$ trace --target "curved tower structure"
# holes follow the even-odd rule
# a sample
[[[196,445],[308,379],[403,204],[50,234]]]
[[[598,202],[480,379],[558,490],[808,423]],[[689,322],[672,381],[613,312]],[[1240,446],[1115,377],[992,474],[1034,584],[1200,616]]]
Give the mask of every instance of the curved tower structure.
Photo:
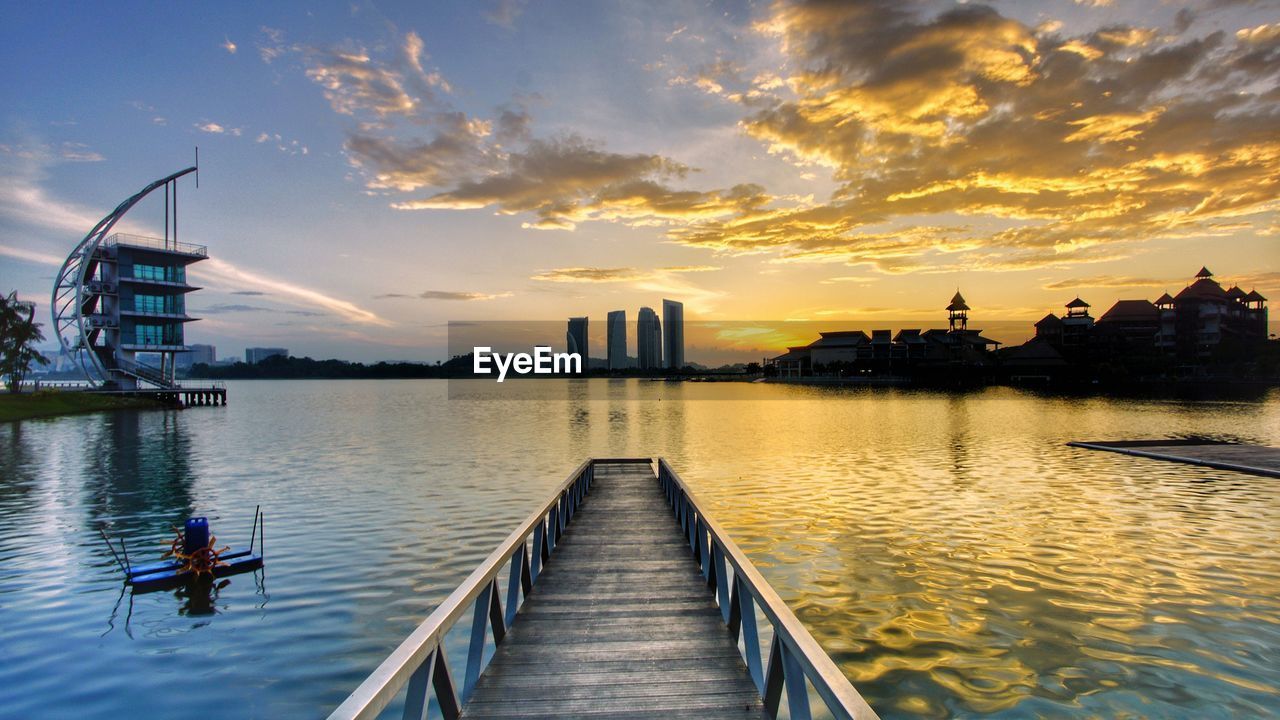
[[[185,313],[185,294],[198,289],[186,283],[185,266],[207,258],[206,247],[177,242],[177,179],[197,171],[194,165],[153,182],[123,202],[94,226],[72,251],[57,274],[51,301],[53,326],[61,348],[94,387],[128,390],[148,388],[174,389],[174,355],[185,351],[183,325],[195,319]],[[162,239],[111,232],[120,219],[142,199],[163,186],[165,193],[165,234]],[[155,360],[151,363],[139,362],[138,353],[149,353]]]

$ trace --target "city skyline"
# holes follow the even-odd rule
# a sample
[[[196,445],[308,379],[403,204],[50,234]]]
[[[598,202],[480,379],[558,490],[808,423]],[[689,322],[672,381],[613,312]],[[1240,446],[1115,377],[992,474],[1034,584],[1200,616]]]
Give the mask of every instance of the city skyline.
[[[1061,2],[1038,3],[806,4],[597,4],[587,9],[505,2],[436,7],[361,3],[340,9],[216,8],[195,21],[175,9],[10,7],[0,11],[5,65],[20,70],[0,81],[0,273],[47,325],[51,277],[75,243],[120,201],[152,180],[189,165],[201,146],[201,188],[182,184],[183,240],[209,245],[209,259],[190,270],[203,291],[192,302],[188,342],[222,346],[283,345],[302,355],[360,360],[444,358],[448,320],[536,320],[641,307],[655,295],[681,298],[692,321],[807,320],[831,327],[931,323],[958,287],[972,306],[975,327],[1002,321],[1027,326],[1078,294],[1096,306],[1179,291],[1193,268],[1208,264],[1223,282],[1277,298],[1280,278],[1275,191],[1280,172],[1275,85],[1280,29],[1264,4]],[[123,231],[162,235],[162,209],[150,201],[132,212]]]

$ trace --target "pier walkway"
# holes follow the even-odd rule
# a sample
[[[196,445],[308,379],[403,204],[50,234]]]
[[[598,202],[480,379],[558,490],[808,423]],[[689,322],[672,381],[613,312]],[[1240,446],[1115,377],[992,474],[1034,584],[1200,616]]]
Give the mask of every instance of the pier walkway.
[[[1186,440],[1139,440],[1135,441],[1090,441],[1068,442],[1069,446],[1087,449],[1114,452],[1138,457],[1197,465],[1217,469],[1274,477],[1280,477],[1280,448],[1243,444]]]
[[[709,516],[665,460],[588,460],[390,655],[331,716],[331,720],[377,717],[403,700],[402,717],[418,719],[438,713],[446,718],[775,718],[783,705],[795,720],[811,717],[811,700],[825,707],[825,716],[864,720],[877,717],[736,545]],[[445,636],[459,618],[471,617],[465,663],[454,665],[445,649],[456,645]]]

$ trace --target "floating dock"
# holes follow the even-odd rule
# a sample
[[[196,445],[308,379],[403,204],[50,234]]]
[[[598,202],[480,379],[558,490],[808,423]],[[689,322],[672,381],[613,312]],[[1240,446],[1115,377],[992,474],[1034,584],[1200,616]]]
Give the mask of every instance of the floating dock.
[[[646,459],[589,460],[576,469],[546,503],[521,525],[330,715],[330,720],[375,717],[403,697],[405,718],[424,719],[432,697],[444,718],[776,718],[783,704],[793,720],[810,718],[813,698],[834,718],[868,720],[878,717],[722,528],[711,518],[666,461]],[[445,634],[463,617],[470,617],[466,660],[455,666],[446,653]]]
[[[1280,448],[1198,440],[1139,440],[1135,441],[1107,441],[1069,442],[1068,446],[1120,453],[1138,457],[1191,464],[1200,466],[1272,477],[1280,477]]]

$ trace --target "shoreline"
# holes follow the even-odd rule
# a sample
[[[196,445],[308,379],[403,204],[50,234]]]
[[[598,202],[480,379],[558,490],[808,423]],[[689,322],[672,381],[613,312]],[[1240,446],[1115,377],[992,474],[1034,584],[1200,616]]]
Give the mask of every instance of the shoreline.
[[[128,397],[87,392],[42,390],[17,394],[0,392],[0,423],[118,410],[141,410],[166,409],[167,405],[148,398]]]

